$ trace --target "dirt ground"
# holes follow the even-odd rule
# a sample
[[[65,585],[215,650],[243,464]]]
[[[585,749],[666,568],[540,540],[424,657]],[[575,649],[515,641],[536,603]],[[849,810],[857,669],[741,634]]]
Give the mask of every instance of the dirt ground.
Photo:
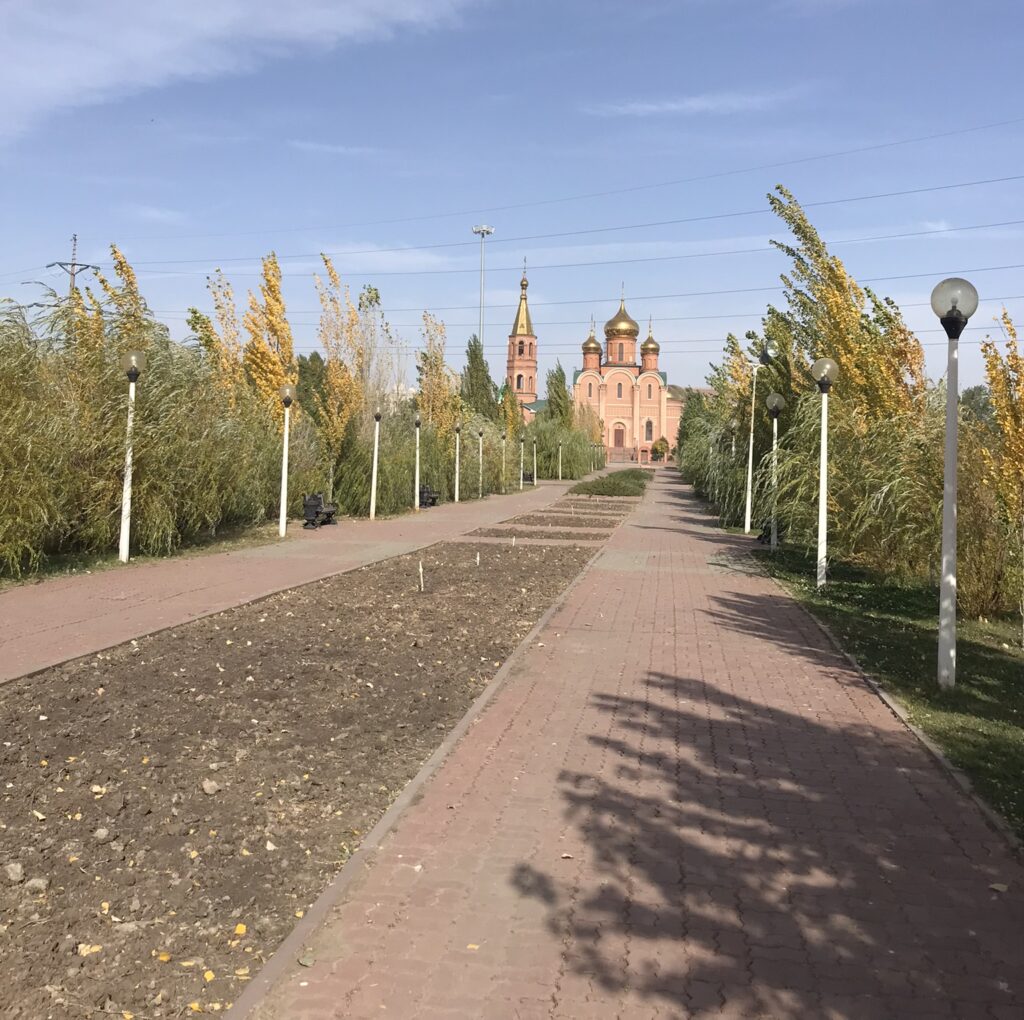
[[[449,544],[338,575],[0,687],[0,1017],[33,1020],[114,1016],[127,1020],[218,1013],[227,1007],[544,611],[595,552],[594,547]],[[418,592],[420,559],[426,592]]]
[[[590,517],[578,515],[536,513],[519,516],[506,523],[512,525],[536,525],[563,528],[614,529],[620,520],[606,517]]]
[[[572,531],[556,531],[558,530],[516,528],[514,526],[507,528],[489,528],[479,529],[471,533],[473,536],[511,539],[514,535],[518,539],[533,539],[558,540],[582,542],[603,542],[607,536],[607,532],[587,532],[579,529]]]

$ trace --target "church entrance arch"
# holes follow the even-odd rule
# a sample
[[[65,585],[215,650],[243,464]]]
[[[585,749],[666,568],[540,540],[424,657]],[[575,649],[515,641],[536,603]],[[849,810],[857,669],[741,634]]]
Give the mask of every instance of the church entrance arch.
[[[621,425],[616,425],[613,431],[613,444],[616,449],[620,449],[624,448],[625,442],[625,428]]]

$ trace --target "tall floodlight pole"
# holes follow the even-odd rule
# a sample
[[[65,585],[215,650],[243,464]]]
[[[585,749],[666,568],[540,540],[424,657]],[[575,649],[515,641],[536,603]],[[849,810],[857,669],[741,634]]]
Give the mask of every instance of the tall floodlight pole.
[[[494,233],[494,228],[485,224],[473,226],[472,232],[480,237],[480,288],[479,311],[479,331],[478,338],[482,346],[484,340],[484,293],[485,263],[484,242],[486,237]]]
[[[827,503],[828,481],[828,408],[829,392],[838,375],[838,366],[835,361],[829,358],[821,358],[814,362],[811,369],[811,374],[821,393],[821,425],[819,479],[818,532],[817,555],[817,571],[816,584],[819,589],[825,585],[827,577]]]
[[[454,503],[460,502],[460,455],[461,433],[461,425],[456,425],[455,428],[455,470],[454,493]]]
[[[371,479],[371,490],[369,516],[370,520],[375,520],[379,458],[379,444],[381,413],[379,409],[374,414],[375,427],[374,428],[374,440]]]
[[[419,495],[420,485],[420,438],[421,420],[418,414],[414,420],[415,434],[414,491],[414,499],[413,506],[416,513],[420,508],[420,499]]]
[[[284,384],[278,389],[284,409],[282,461],[279,518],[279,537],[285,537],[287,524],[289,440],[290,424],[290,408],[296,396],[296,387],[291,384]]]
[[[136,383],[147,362],[143,352],[133,352],[123,355],[120,363],[129,381],[126,435],[125,472],[124,470],[121,520],[119,542],[119,560],[123,563],[129,562],[130,542],[130,529],[133,471],[133,433]]]
[[[483,493],[483,428],[478,431],[478,446],[479,464],[478,487],[478,498],[482,499]]]
[[[768,397],[766,403],[770,415],[772,419],[773,439],[772,454],[772,499],[771,542],[770,547],[773,552],[778,548],[778,523],[777,519],[778,497],[778,419],[781,411],[785,409],[786,403],[784,397],[780,394],[773,392]]]
[[[955,685],[956,671],[957,527],[958,423],[958,341],[969,319],[977,309],[979,298],[973,284],[961,278],[949,278],[939,283],[932,292],[931,305],[948,337],[945,439],[938,650],[938,683],[941,688],[950,689]]]
[[[758,362],[753,365],[753,373],[749,446],[746,488],[745,524],[745,533],[749,535],[751,531],[752,509],[752,485],[754,446],[754,426],[756,410],[756,387],[757,373],[760,367],[769,365],[777,353],[771,345],[765,345],[758,357]]]

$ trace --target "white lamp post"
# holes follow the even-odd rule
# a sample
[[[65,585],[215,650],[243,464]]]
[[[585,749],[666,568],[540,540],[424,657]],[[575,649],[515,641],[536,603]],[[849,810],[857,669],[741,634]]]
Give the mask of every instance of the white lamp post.
[[[374,442],[372,464],[370,505],[369,516],[370,520],[374,520],[376,511],[377,485],[379,460],[379,444],[381,413],[379,409],[374,414],[375,427],[374,428]]]
[[[479,464],[478,487],[478,498],[482,499],[483,491],[483,428],[478,431],[478,446]]]
[[[133,458],[132,434],[133,430],[136,382],[146,365],[145,353],[140,352],[133,352],[123,355],[119,362],[129,381],[126,439],[125,469],[123,483],[122,507],[119,542],[119,560],[123,563],[129,562],[130,540],[130,527],[132,492]]]
[[[955,685],[956,671],[957,528],[958,418],[958,341],[969,319],[977,309],[979,298],[973,285],[962,278],[949,278],[939,283],[932,292],[931,305],[948,337],[945,440],[938,651],[938,683],[941,688],[948,689]]]
[[[418,414],[414,420],[415,434],[414,488],[414,511],[418,512],[420,508],[420,498],[419,494],[420,486],[420,438],[421,420]]]
[[[827,510],[828,444],[828,393],[838,374],[838,366],[835,361],[829,358],[821,358],[814,362],[811,369],[811,374],[821,393],[821,430],[820,447],[817,570],[816,584],[819,589],[825,585],[827,574]]]
[[[507,433],[503,431],[501,438],[501,490],[502,494],[506,494],[506,447]]]
[[[558,446],[558,480],[562,482],[562,441],[559,441]]]
[[[754,443],[754,424],[756,408],[756,387],[757,373],[760,367],[769,365],[778,352],[770,345],[765,345],[758,357],[758,362],[753,365],[753,373],[751,415],[746,490],[745,523],[745,533],[749,534],[751,530],[752,506],[752,486]]]
[[[734,460],[736,453],[736,435],[739,424],[736,418],[730,420],[729,426],[731,437],[731,454]]]
[[[525,437],[521,437],[520,442],[520,472],[519,487],[520,491],[523,491],[524,485],[524,461]]]
[[[296,387],[291,384],[284,384],[278,389],[284,408],[283,444],[279,520],[279,537],[285,537],[287,524],[288,489],[288,469],[290,418],[290,408],[296,396]]]
[[[772,459],[772,508],[770,550],[775,551],[778,545],[777,504],[778,470],[778,417],[787,404],[784,398],[780,393],[772,392],[767,399],[766,404],[772,420],[773,436]]]
[[[460,454],[461,432],[461,425],[455,425],[455,471],[454,494],[454,503],[460,502]]]
[[[538,484],[537,467],[537,443],[535,438],[533,441],[533,484],[536,488]]]

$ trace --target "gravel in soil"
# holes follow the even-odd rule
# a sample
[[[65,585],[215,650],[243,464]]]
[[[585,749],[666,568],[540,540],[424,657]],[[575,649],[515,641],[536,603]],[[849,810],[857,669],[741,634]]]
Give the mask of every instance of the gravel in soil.
[[[514,525],[538,525],[562,528],[582,528],[611,530],[615,528],[619,522],[608,518],[562,515],[555,515],[539,513],[523,515],[503,523]]]
[[[177,1017],[225,1010],[542,614],[593,555],[593,547],[473,545],[450,543],[329,578],[0,686],[0,974],[3,1018]],[[422,560],[426,593],[419,593],[418,561]]]
[[[572,531],[562,531],[542,529],[538,530],[523,528],[517,528],[513,525],[505,528],[499,527],[478,529],[470,534],[474,536],[506,538],[510,540],[514,536],[520,539],[564,540],[569,541],[603,543],[607,536],[605,532],[586,533],[580,530]]]

